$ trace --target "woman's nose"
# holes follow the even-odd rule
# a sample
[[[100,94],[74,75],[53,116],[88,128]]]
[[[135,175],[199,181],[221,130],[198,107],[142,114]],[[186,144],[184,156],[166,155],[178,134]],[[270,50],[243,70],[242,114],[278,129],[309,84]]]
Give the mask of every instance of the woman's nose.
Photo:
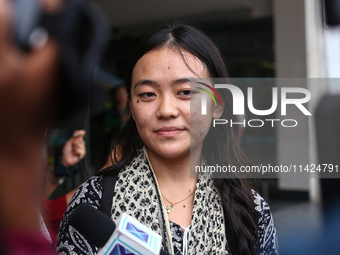
[[[178,117],[179,113],[179,109],[177,107],[176,100],[177,99],[172,96],[166,96],[162,98],[160,98],[159,105],[157,113],[157,118],[161,118],[166,119],[174,118]]]

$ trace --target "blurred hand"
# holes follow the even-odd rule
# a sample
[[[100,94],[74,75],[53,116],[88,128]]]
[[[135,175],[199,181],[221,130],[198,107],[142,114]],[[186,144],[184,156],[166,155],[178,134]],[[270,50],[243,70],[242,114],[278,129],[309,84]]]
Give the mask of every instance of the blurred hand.
[[[86,133],[85,130],[76,130],[73,135],[65,144],[62,151],[62,162],[65,167],[70,167],[80,162],[84,157],[86,153],[85,141],[83,139]]]

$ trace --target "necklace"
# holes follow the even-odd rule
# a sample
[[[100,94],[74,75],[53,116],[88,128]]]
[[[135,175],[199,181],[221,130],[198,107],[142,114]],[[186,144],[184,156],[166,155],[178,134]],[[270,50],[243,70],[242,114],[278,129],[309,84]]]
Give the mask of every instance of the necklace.
[[[188,196],[184,199],[180,201],[174,203],[168,200],[163,194],[164,193],[161,193],[165,200],[171,204],[172,205],[168,207],[167,205],[166,207],[167,213],[170,214],[170,212],[173,208],[173,206],[180,203],[184,201],[194,194],[195,190],[194,188],[193,192],[190,193],[189,196]]]

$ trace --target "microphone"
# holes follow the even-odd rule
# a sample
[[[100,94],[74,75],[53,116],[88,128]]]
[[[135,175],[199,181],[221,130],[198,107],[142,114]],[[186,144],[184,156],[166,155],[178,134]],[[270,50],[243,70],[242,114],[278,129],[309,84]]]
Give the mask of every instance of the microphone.
[[[170,255],[160,249],[161,245],[161,236],[155,233],[132,217],[125,213],[122,214],[117,221],[117,225],[105,214],[101,211],[88,204],[80,204],[71,215],[68,223],[75,228],[79,232],[89,241],[98,247],[102,247],[102,248],[97,255],[108,254],[128,254],[135,255],[153,254]]]
[[[115,231],[116,227],[115,223],[105,214],[101,211],[88,204],[80,204],[74,211],[71,215],[69,219],[69,224],[75,228],[79,232],[89,241],[98,247],[103,247],[109,239],[114,231]]]

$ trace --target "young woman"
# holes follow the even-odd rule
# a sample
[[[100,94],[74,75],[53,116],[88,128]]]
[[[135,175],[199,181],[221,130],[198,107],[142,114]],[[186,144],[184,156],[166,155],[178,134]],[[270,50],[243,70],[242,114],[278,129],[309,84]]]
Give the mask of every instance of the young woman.
[[[244,162],[237,129],[224,126],[224,137],[216,137],[217,131],[210,128],[213,118],[233,119],[230,94],[222,94],[223,106],[219,104],[215,105],[212,100],[207,100],[207,115],[201,115],[194,106],[200,94],[190,87],[190,78],[227,78],[227,73],[219,52],[212,42],[200,31],[188,25],[177,24],[172,26],[160,28],[144,38],[133,51],[127,75],[127,88],[131,113],[131,118],[119,134],[113,145],[119,160],[117,164],[100,172],[81,186],[73,198],[65,214],[58,233],[57,248],[58,252],[68,251],[73,254],[96,253],[97,247],[90,243],[68,224],[69,216],[80,203],[90,203],[96,208],[100,207],[103,185],[103,176],[119,171],[118,179],[115,185],[112,203],[111,217],[115,222],[122,212],[126,212],[162,236],[162,249],[171,254],[278,254],[276,231],[268,204],[254,191],[248,186],[246,181],[235,176],[225,176],[229,178],[216,178],[210,174],[196,174],[195,178],[190,178],[190,164],[199,166],[206,163],[241,166]],[[216,150],[207,149],[205,141],[216,142]]]

